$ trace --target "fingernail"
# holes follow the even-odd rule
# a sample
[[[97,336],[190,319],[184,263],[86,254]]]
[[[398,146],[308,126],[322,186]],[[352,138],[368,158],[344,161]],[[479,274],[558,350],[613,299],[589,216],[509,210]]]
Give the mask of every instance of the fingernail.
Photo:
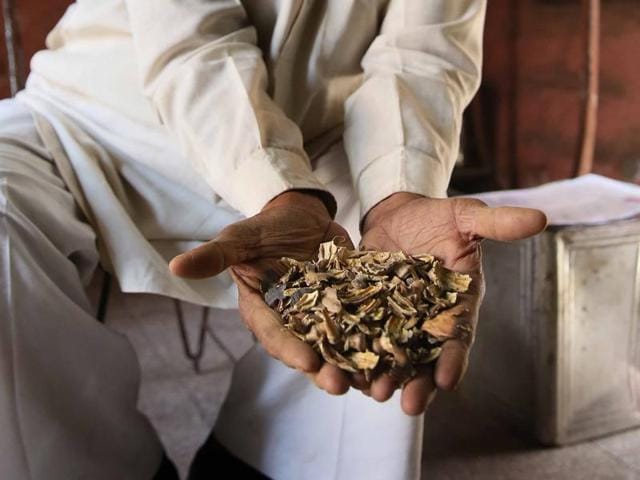
[[[172,272],[173,271],[176,263],[184,254],[180,254],[172,258],[169,263],[169,268]]]

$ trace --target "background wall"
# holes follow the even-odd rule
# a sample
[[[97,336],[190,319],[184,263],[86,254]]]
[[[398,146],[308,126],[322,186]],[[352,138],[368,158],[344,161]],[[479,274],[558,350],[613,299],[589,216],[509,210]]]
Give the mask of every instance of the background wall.
[[[0,98],[10,96],[9,66],[6,51],[7,46],[6,29],[9,18],[13,17],[14,46],[16,50],[18,81],[23,83],[28,71],[28,61],[35,52],[43,48],[46,35],[54,26],[67,8],[72,2],[68,0],[2,0],[3,8],[1,14],[1,19],[4,26],[5,35],[0,38]]]
[[[466,142],[467,167],[458,170],[457,179],[462,188],[472,190],[501,187],[528,186],[570,176],[577,155],[579,126],[584,87],[584,61],[583,23],[580,0],[489,0],[485,42],[484,86],[467,115]],[[600,107],[595,167],[597,173],[640,183],[640,52],[640,0],[602,0],[602,42]],[[43,46],[45,36],[65,10],[70,0],[3,0],[5,4],[13,4],[18,52],[19,81],[26,79],[28,59]],[[3,53],[0,57],[0,96],[10,96],[7,59]],[[7,48],[3,37],[0,42],[2,54]]]
[[[491,144],[496,162],[496,178],[499,186],[528,186],[570,176],[577,153],[580,115],[585,82],[584,73],[585,58],[584,27],[580,0],[489,0],[489,5],[485,39],[485,65],[482,98],[484,108],[492,113],[488,117]],[[600,99],[599,120],[594,169],[597,173],[640,183],[640,19],[640,0],[602,0],[602,21]]]

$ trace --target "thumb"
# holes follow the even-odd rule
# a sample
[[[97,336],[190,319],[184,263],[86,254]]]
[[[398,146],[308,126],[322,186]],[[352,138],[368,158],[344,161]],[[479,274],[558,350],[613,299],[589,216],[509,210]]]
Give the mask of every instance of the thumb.
[[[170,271],[175,275],[186,278],[199,279],[214,276],[222,272],[231,266],[248,261],[256,257],[258,250],[254,240],[260,238],[252,225],[245,220],[229,226],[222,230],[216,238],[196,248],[174,257],[169,264]]]
[[[468,235],[472,238],[477,237],[501,241],[512,241],[526,238],[538,234],[546,228],[547,222],[546,215],[541,211],[536,209],[517,207],[500,207],[492,208],[478,200],[469,203],[466,210],[461,214],[467,221],[460,221],[459,226],[467,225],[467,230],[460,233]]]

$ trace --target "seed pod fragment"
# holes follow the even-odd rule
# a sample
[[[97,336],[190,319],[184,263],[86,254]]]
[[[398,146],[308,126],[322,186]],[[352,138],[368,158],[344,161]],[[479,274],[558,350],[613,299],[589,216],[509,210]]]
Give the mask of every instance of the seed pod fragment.
[[[386,372],[402,382],[416,375],[417,367],[433,361],[439,356],[442,343],[448,339],[471,334],[470,328],[463,321],[467,311],[459,301],[459,293],[465,293],[471,283],[471,276],[446,269],[436,257],[426,254],[409,256],[403,252],[384,252],[369,250],[349,250],[332,242],[321,243],[317,257],[305,262],[285,257],[281,262],[289,270],[266,291],[264,298],[268,305],[281,314],[283,325],[297,337],[313,346],[325,361],[350,372],[361,372],[369,379]]]

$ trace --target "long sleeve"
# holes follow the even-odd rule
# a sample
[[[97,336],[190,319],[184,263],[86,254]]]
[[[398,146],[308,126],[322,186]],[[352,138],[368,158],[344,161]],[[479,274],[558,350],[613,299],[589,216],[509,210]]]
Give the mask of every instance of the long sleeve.
[[[320,191],[331,213],[335,215],[335,199],[313,175],[298,126],[289,119],[267,94],[267,73],[261,51],[256,45],[256,32],[238,0],[126,0],[142,86],[161,120],[182,147],[183,151],[215,191],[232,206],[248,216],[257,213],[263,205],[278,194],[291,189],[312,189]]]
[[[431,197],[444,197],[459,148],[462,113],[477,90],[481,78],[482,42],[486,0],[390,0],[380,33],[370,46],[363,60],[364,79],[362,84],[348,99],[345,106],[345,144],[353,179],[361,204],[361,216],[365,215],[374,205],[393,193],[402,191],[422,194]]]

